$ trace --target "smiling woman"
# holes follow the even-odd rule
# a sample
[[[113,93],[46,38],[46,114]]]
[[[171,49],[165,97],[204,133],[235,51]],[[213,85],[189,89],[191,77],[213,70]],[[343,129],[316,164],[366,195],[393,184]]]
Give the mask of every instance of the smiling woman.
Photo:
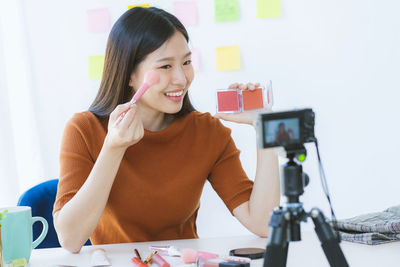
[[[103,77],[97,96],[88,111],[75,114],[65,127],[60,156],[60,179],[53,212],[56,231],[61,245],[72,252],[78,252],[88,237],[95,244],[198,238],[196,223],[200,199],[205,182],[209,181],[229,210],[248,230],[265,237],[268,230],[267,221],[272,210],[279,202],[279,182],[276,156],[270,151],[258,151],[259,164],[254,184],[246,175],[240,163],[239,154],[228,129],[220,121],[209,114],[195,111],[189,100],[188,90],[194,77],[190,51],[188,47],[188,34],[177,18],[161,9],[136,7],[123,14],[113,26],[107,44]],[[141,86],[145,76],[150,71],[156,72],[160,78],[159,82],[152,85],[134,105],[129,102],[133,95]],[[255,112],[231,120],[250,125]],[[240,90],[251,89],[254,85],[239,85]],[[117,125],[121,113],[125,114]]]
[[[182,68],[189,80],[187,86],[188,88],[193,77],[193,69],[190,63],[190,52],[187,44],[190,39],[186,30],[176,17],[160,9],[152,8],[148,9],[144,8],[134,8],[124,14],[115,24],[109,36],[106,50],[106,54],[101,84],[97,95],[89,110],[90,111],[100,117],[108,117],[118,104],[127,103],[132,97],[135,90],[140,86],[146,69],[153,68],[160,70],[161,80],[162,84],[166,82],[167,71],[175,64],[181,64],[186,67]],[[181,116],[186,114],[194,109],[186,93],[183,100],[183,108],[178,110],[176,116]],[[154,50],[158,50],[155,54],[151,54],[151,59],[147,58]],[[140,71],[134,73],[138,68]]]

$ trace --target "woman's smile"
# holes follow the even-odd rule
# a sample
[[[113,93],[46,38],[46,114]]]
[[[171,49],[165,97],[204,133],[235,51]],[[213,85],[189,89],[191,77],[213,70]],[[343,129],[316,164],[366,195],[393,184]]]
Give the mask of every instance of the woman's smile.
[[[181,90],[177,90],[164,93],[165,96],[170,100],[174,102],[178,102],[182,101],[182,100],[184,96],[184,89],[179,89]]]

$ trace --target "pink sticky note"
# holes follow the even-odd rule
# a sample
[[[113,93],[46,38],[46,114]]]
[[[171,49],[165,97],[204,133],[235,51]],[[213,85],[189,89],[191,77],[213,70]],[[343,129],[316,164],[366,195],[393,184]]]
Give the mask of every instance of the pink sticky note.
[[[191,48],[192,55],[191,53],[191,58],[194,70],[195,71],[199,71],[200,67],[200,59],[199,50],[197,48],[193,48],[192,50]]]
[[[99,8],[97,9],[93,9],[87,10],[88,20],[88,28],[89,32],[93,33],[97,33],[106,32],[111,28],[111,21],[110,14],[108,8]]]
[[[173,4],[174,15],[186,26],[196,26],[197,24],[197,5],[195,1],[175,1]]]

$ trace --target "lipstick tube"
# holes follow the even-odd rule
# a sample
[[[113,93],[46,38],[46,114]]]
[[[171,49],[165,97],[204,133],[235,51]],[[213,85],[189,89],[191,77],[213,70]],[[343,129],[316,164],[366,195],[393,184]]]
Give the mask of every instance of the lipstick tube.
[[[152,258],[153,262],[154,263],[158,265],[160,267],[170,267],[170,264],[166,261],[159,255],[158,254],[154,254]]]
[[[131,260],[135,267],[148,267],[148,265],[147,265],[138,258],[137,257],[133,257]]]

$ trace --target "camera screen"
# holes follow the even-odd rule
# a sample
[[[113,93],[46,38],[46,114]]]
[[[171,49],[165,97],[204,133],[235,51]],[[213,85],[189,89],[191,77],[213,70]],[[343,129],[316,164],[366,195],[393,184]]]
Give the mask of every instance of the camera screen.
[[[298,142],[300,137],[299,126],[299,118],[290,118],[286,119],[283,119],[264,121],[265,143],[269,144],[276,143],[280,144],[282,143],[286,144],[287,143]]]

